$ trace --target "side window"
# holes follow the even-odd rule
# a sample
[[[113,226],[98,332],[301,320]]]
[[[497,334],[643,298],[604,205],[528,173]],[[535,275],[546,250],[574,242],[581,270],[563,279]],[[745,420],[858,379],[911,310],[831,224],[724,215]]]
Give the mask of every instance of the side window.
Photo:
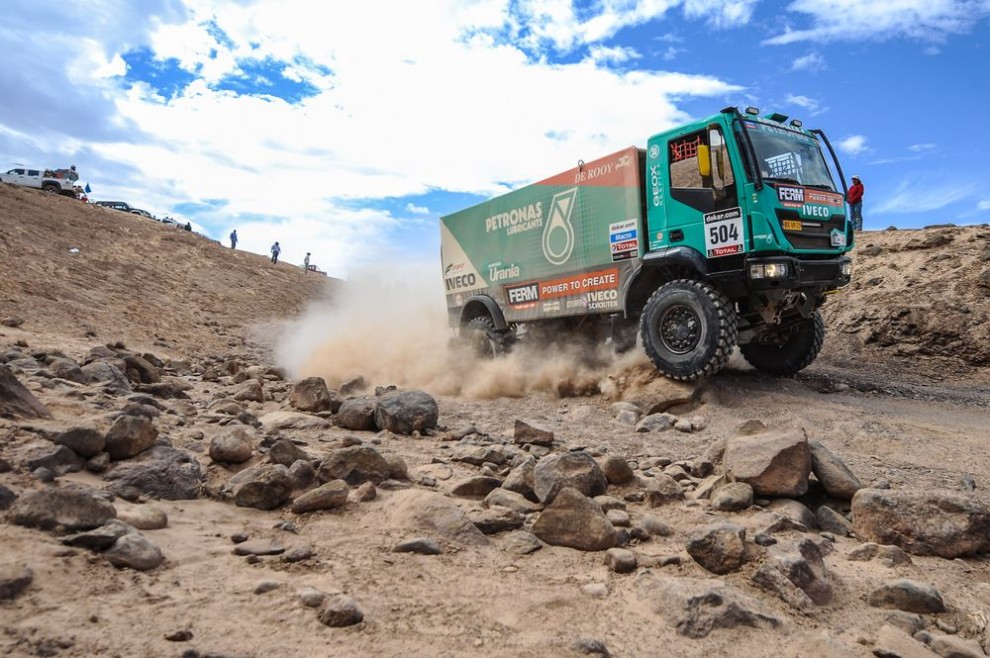
[[[28,170],[27,173],[28,176],[40,176],[40,171],[38,170]]]
[[[709,141],[711,149],[713,185],[718,190],[724,190],[735,183],[726,142],[720,130],[716,128],[709,131]]]
[[[669,144],[669,163],[672,188],[705,188],[704,182],[699,172],[698,159],[698,146],[703,143],[703,132],[698,132],[673,140]]]

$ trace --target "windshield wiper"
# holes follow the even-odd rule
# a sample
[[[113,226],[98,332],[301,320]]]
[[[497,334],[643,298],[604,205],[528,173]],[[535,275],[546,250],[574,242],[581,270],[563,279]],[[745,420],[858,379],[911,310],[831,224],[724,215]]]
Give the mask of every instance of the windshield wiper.
[[[819,184],[805,184],[805,187],[809,187],[815,189],[824,190],[822,191],[836,192],[832,186]]]
[[[798,185],[802,184],[797,180],[792,178],[778,177],[768,177],[764,176],[762,180],[767,181],[779,182]]]

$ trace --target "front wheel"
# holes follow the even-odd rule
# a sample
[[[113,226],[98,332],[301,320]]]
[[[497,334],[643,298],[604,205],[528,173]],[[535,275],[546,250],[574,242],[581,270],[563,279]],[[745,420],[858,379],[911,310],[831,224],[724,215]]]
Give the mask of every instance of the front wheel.
[[[729,359],[737,339],[737,316],[731,303],[720,291],[704,281],[682,279],[669,282],[657,289],[646,303],[640,322],[640,332],[645,351],[657,369],[666,376],[679,380],[690,380],[714,374],[720,370]]]
[[[795,374],[812,363],[819,353],[823,345],[825,334],[824,322],[819,312],[815,310],[809,318],[803,318],[786,327],[769,333],[757,340],[740,346],[740,350],[745,360],[758,370],[773,375],[787,376]]]

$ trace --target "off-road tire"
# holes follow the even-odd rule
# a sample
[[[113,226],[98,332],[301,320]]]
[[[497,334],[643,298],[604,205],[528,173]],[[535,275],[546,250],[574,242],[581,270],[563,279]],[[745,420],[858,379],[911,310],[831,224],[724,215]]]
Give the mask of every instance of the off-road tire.
[[[679,279],[667,283],[656,290],[646,303],[640,321],[640,334],[645,351],[657,369],[671,379],[690,380],[715,374],[723,367],[730,357],[737,340],[738,333],[735,309],[727,297],[707,282],[687,279]]]
[[[815,311],[809,318],[803,318],[783,330],[771,333],[761,340],[740,345],[740,351],[747,362],[759,371],[778,376],[790,376],[804,369],[814,361],[823,346],[825,335],[824,322],[819,312]]]
[[[511,333],[506,331],[498,331],[493,320],[490,316],[481,316],[472,319],[462,330],[461,335],[466,341],[474,355],[481,358],[494,358],[507,352],[511,343]]]
[[[58,184],[54,183],[46,183],[42,185],[42,190],[47,193],[52,194],[59,194],[62,192],[62,188]]]

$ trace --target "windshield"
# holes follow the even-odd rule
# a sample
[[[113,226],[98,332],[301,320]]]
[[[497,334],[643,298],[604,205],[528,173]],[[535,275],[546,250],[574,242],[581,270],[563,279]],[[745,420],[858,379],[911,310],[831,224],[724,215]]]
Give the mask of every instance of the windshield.
[[[761,172],[763,179],[772,182],[793,183],[830,191],[837,191],[817,140],[812,136],[785,128],[752,121],[744,121],[745,126],[749,134]]]

